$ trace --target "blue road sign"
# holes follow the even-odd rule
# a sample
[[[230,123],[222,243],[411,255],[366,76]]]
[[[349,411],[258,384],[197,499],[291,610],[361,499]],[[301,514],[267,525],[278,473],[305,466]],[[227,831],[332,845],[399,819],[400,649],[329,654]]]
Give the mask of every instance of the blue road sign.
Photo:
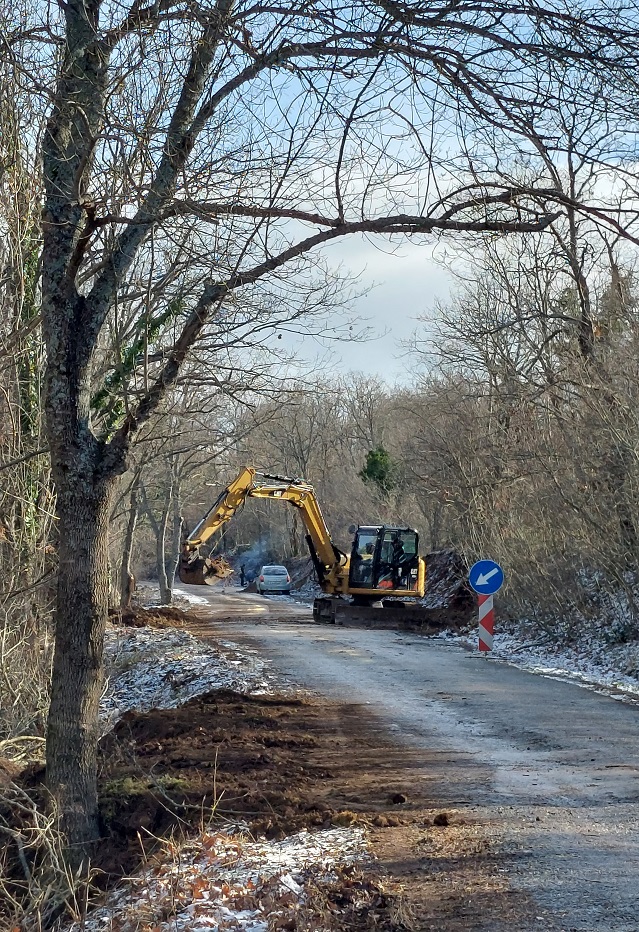
[[[504,580],[504,574],[503,570],[499,564],[492,560],[480,560],[473,565],[469,572],[469,582],[474,591],[480,594],[489,595],[497,592],[503,584]]]

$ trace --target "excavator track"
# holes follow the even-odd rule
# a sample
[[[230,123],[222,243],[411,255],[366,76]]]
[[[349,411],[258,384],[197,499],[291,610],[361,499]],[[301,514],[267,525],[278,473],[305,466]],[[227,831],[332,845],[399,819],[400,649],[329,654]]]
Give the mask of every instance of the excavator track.
[[[316,598],[313,608],[313,620],[319,624],[334,624],[339,626],[378,629],[409,630],[426,634],[436,633],[450,626],[449,613],[425,608],[421,604],[392,600],[387,600],[369,605],[354,605],[341,598]]]

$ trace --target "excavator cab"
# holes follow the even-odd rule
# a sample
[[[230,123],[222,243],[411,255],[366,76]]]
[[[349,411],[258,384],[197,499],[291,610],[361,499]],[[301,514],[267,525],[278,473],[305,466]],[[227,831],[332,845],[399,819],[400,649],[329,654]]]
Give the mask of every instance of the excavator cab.
[[[360,526],[357,530],[352,547],[349,571],[349,590],[416,590],[418,583],[418,549],[419,539],[417,531],[409,528],[384,526]]]

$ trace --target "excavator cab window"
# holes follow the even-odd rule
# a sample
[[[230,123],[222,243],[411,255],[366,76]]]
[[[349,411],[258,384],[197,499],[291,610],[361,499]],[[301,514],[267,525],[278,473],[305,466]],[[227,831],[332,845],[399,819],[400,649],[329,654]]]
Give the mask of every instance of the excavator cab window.
[[[418,556],[418,536],[416,531],[409,529],[382,527],[360,527],[355,538],[351,555],[349,585],[353,588],[367,588],[375,590],[409,590],[415,588],[417,580]]]
[[[377,589],[400,590],[408,590],[416,588],[417,570],[418,537],[417,532],[411,529],[391,528],[381,528],[380,533],[379,555],[375,585]]]
[[[349,581],[349,586],[357,588],[373,588],[376,562],[376,551],[380,527],[360,527],[355,537],[351,554]]]

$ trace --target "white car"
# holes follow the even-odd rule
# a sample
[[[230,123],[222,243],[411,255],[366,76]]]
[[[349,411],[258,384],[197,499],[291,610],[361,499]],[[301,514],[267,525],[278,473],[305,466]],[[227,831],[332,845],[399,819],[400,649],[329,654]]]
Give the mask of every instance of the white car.
[[[276,565],[266,565],[261,568],[260,573],[256,581],[257,592],[263,594],[270,592],[276,592],[290,594],[291,582],[290,576],[287,570],[284,566]]]

